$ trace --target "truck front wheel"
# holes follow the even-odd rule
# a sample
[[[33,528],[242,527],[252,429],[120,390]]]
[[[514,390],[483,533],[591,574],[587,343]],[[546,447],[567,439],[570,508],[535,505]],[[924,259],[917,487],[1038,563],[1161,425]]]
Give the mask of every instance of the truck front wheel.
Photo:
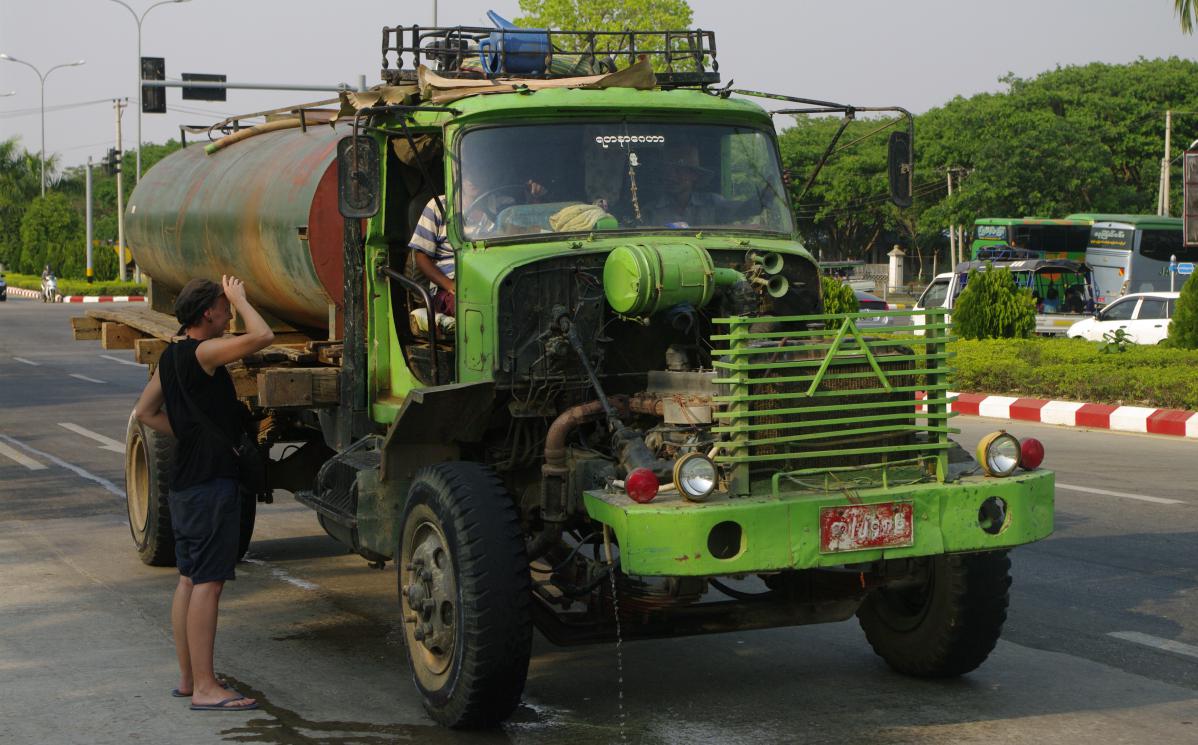
[[[126,441],[125,484],[129,522],[132,536],[137,552],[143,563],[152,566],[175,566],[175,548],[168,501],[173,439],[154,431],[138,421],[131,415],[128,423]]]
[[[856,614],[873,650],[898,672],[919,677],[951,677],[968,673],[982,664],[995,646],[1006,618],[1010,583],[1010,561],[1005,551],[973,554],[936,556],[928,560],[926,580],[911,586],[878,589],[868,595]]]
[[[413,677],[429,716],[443,725],[458,728],[490,727],[506,719],[519,703],[526,679],[531,649],[530,581],[527,557],[514,502],[492,470],[478,463],[454,462],[424,468],[415,476],[404,512],[398,553],[400,608],[403,618],[404,638]]]

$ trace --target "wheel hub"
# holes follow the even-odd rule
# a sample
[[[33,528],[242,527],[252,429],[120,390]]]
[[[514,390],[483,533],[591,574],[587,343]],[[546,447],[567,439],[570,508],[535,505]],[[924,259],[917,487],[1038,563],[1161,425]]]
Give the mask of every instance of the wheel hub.
[[[421,661],[431,673],[440,674],[449,667],[455,642],[456,584],[452,566],[440,531],[430,523],[424,523],[415,531],[412,542],[413,548],[404,568],[406,583],[401,589],[407,611],[404,615],[411,639],[419,643],[415,650],[420,652]]]

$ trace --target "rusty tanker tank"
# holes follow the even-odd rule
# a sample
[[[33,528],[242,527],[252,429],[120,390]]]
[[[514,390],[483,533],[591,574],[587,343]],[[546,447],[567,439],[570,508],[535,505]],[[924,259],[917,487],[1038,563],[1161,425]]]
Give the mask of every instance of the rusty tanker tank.
[[[139,266],[151,277],[156,310],[170,311],[169,304],[179,289],[194,276],[219,280],[222,274],[236,275],[245,282],[249,299],[258,307],[297,327],[317,330],[329,327],[330,305],[341,309],[343,293],[343,220],[337,208],[336,142],[345,135],[344,128],[325,125],[263,132],[208,153],[204,147],[195,144],[170,155],[145,173],[132,195],[127,212],[128,243]]]

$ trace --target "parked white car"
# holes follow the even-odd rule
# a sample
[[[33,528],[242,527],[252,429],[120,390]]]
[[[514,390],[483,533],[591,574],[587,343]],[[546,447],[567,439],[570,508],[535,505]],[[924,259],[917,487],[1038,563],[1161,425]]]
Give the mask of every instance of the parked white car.
[[[1179,292],[1146,292],[1125,295],[1104,307],[1092,317],[1073,324],[1066,333],[1069,338],[1081,338],[1093,341],[1104,341],[1104,336],[1122,328],[1134,344],[1156,344],[1167,338],[1170,321]]]

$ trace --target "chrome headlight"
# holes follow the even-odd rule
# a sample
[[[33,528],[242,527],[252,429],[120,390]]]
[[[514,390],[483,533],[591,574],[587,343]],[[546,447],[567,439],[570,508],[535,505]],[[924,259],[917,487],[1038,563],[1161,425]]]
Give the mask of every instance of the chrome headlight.
[[[1005,477],[1014,473],[1020,465],[1021,453],[1021,448],[1019,440],[1005,431],[1001,430],[987,435],[979,442],[977,450],[977,459],[986,474],[990,476]]]
[[[703,454],[698,452],[691,452],[681,457],[675,464],[673,471],[673,481],[678,490],[686,499],[697,502],[706,500],[712,493],[718,485],[718,471],[713,461]]]

